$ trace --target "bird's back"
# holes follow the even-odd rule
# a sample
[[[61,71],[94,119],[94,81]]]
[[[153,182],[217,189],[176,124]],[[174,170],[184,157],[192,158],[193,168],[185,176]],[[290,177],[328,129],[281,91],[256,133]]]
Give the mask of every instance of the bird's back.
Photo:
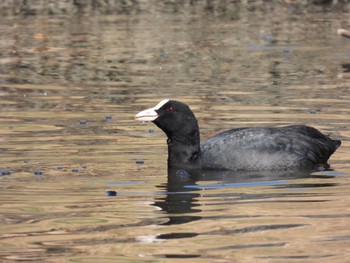
[[[305,168],[321,164],[326,164],[330,156],[340,146],[340,141],[333,140],[324,135],[316,129],[307,126],[299,125],[282,127],[240,128],[226,131],[209,138],[201,144],[201,154],[200,161],[203,167],[239,170],[277,170],[295,168]]]

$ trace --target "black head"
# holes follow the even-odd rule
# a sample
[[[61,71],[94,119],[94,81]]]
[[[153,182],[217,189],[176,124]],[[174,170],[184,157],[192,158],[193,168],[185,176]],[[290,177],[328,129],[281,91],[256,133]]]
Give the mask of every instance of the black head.
[[[140,112],[136,115],[136,120],[147,121],[151,121],[164,131],[168,138],[181,137],[195,136],[199,136],[199,129],[197,121],[193,113],[189,107],[184,103],[172,100],[163,100],[158,104],[154,107]]]

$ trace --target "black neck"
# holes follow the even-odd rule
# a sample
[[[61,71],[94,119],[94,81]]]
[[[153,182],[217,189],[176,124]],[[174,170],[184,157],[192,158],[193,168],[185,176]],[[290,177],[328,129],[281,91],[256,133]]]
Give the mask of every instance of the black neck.
[[[195,165],[200,152],[200,143],[199,132],[195,132],[192,136],[177,136],[169,137],[167,141],[168,145],[168,165],[171,167],[181,167],[185,168],[186,167]]]

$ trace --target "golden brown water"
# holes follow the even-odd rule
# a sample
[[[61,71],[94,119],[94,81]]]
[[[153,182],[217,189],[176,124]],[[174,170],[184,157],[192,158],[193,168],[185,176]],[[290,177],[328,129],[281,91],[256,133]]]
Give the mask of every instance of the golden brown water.
[[[350,165],[349,161],[350,111],[349,78],[350,41],[335,34],[337,28],[348,26],[348,5],[322,6],[303,6],[277,3],[225,4],[192,1],[194,3],[153,5],[142,1],[137,8],[110,14],[90,10],[66,14],[5,15],[0,18],[0,106],[0,262],[42,262],[350,262]],[[333,169],[304,176],[245,175],[232,173],[209,175],[197,181],[186,179],[186,174],[167,178],[165,135],[152,124],[135,122],[133,117],[140,110],[154,105],[164,98],[174,98],[188,103],[198,118],[203,138],[217,131],[244,126],[283,125],[302,123],[316,127],[344,143],[330,160]],[[109,190],[118,192],[116,196],[106,196]]]

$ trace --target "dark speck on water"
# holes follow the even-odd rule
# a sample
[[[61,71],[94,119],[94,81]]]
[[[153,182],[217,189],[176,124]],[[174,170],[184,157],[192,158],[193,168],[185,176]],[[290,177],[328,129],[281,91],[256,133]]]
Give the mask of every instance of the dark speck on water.
[[[80,120],[79,123],[81,125],[86,125],[87,123],[87,121],[85,120]]]
[[[12,172],[8,170],[4,170],[0,169],[0,176],[5,176],[13,174],[12,173]]]
[[[108,190],[110,191],[106,191],[106,195],[109,196],[116,196],[117,194],[117,192],[113,190]]]

